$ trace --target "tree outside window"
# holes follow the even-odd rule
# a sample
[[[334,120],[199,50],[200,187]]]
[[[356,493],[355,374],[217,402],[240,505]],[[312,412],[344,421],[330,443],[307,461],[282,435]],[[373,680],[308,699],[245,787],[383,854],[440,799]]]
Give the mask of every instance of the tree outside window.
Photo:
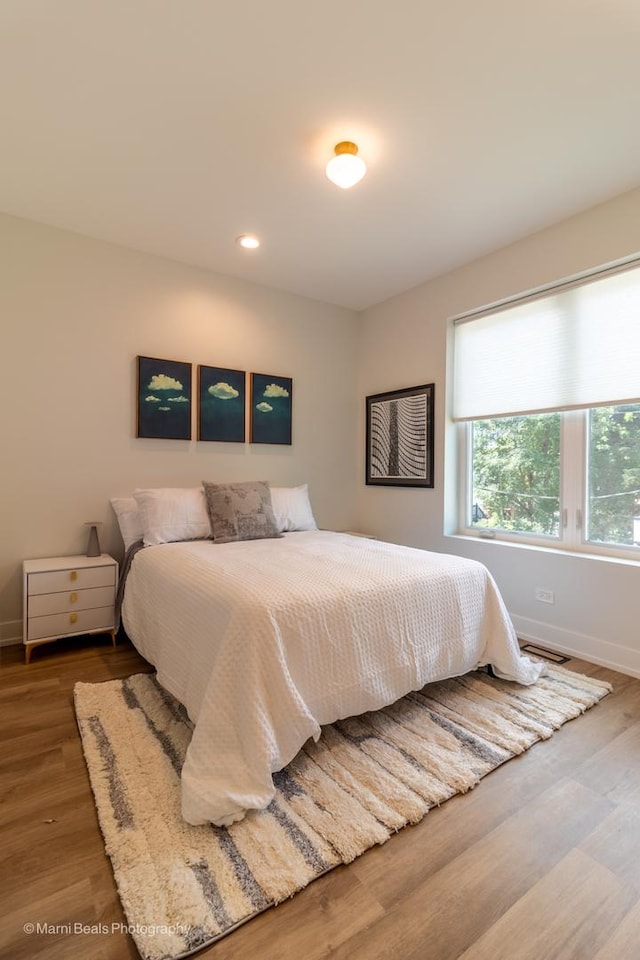
[[[474,421],[471,427],[471,496],[468,508],[473,528],[499,530],[531,536],[561,538],[565,513],[571,511],[580,518],[576,525],[584,542],[630,547],[640,545],[640,403],[593,408],[565,424],[568,430],[583,429],[586,436],[584,456],[578,464],[563,455],[561,441],[564,413],[517,416]],[[562,473],[573,478],[567,488],[585,490],[585,502],[562,502]],[[581,446],[574,443],[569,446],[574,450]]]

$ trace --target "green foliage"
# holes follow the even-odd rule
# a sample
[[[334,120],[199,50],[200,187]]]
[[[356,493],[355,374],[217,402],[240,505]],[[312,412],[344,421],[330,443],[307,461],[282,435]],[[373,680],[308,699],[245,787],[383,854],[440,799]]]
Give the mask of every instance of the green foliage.
[[[476,421],[473,425],[473,486],[474,526],[495,528],[527,533],[558,536],[560,519],[560,413]],[[601,407],[589,411],[588,448],[588,537],[591,542],[633,545],[633,518],[640,515],[640,404]]]
[[[478,421],[473,424],[473,501],[486,516],[479,518],[475,525],[499,528],[508,530],[557,536],[559,523],[560,467],[560,414],[555,413]]]
[[[632,545],[633,541],[633,517],[640,515],[640,404],[599,408],[590,411],[589,426],[589,540],[599,542],[609,542]]]

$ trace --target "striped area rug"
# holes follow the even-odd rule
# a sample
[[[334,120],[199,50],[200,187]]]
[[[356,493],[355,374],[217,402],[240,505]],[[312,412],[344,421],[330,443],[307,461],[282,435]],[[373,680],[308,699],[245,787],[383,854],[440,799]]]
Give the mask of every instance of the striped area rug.
[[[278,792],[269,807],[228,828],[186,825],[180,814],[180,770],[192,731],[182,708],[148,674],[97,684],[78,683],[75,688],[76,712],[98,815],[123,907],[143,960],[178,960],[210,944],[260,912],[286,898],[338,864],[349,862],[405,825],[419,821],[430,808],[475,786],[482,777],[598,702],[611,689],[608,684],[550,665],[547,674],[530,688],[492,678],[483,671],[430,685],[385,709],[328,725],[318,743],[309,742],[287,768],[274,776]]]

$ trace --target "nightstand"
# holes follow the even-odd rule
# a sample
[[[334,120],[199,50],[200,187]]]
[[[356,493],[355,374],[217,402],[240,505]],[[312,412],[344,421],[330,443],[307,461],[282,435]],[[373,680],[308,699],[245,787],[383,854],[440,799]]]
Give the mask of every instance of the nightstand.
[[[95,557],[73,556],[23,561],[23,641],[25,648],[25,662],[29,664],[32,648],[64,637],[95,633],[110,633],[114,647],[116,643],[115,618],[115,600],[118,577],[118,562],[107,554]]]

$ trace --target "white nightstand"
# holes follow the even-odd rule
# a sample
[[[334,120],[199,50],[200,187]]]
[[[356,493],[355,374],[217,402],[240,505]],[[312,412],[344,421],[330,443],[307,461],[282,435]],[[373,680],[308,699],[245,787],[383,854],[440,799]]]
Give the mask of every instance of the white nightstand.
[[[114,608],[118,577],[118,563],[111,556],[105,554],[96,557],[72,556],[23,561],[23,641],[25,648],[25,663],[29,663],[32,648],[64,637],[94,633],[110,633],[115,647],[116,639]]]

